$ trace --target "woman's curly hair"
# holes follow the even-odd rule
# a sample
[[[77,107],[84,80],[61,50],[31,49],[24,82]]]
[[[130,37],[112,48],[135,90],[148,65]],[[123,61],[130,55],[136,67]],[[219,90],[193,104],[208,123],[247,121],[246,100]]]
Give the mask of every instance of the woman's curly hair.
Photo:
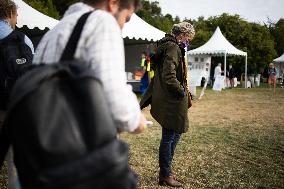
[[[172,34],[176,35],[176,36],[182,33],[186,33],[187,34],[193,38],[195,35],[195,30],[193,26],[194,25],[189,24],[191,23],[185,22],[180,22],[182,23],[175,24],[173,25],[172,30]]]
[[[3,19],[10,18],[11,14],[12,12],[12,14],[16,14],[17,10],[17,7],[15,3],[11,0],[0,0],[0,19]]]

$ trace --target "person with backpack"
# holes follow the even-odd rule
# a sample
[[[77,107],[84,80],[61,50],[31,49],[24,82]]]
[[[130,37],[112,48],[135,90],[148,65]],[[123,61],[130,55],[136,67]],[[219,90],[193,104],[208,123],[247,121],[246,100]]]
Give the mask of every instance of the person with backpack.
[[[0,3],[0,62],[0,109],[2,110],[6,110],[7,106],[8,97],[12,87],[17,79],[27,71],[32,62],[34,52],[34,48],[32,43],[30,39],[26,35],[19,31],[15,30],[17,21],[17,7],[15,3],[11,0],[1,0]]]
[[[93,188],[102,189],[114,188],[119,189],[136,189],[137,181],[136,176],[131,170],[128,163],[128,145],[117,138],[117,132],[126,131],[132,133],[142,133],[146,127],[146,120],[140,109],[136,96],[126,83],[124,49],[121,29],[138,7],[139,0],[85,0],[71,5],[58,25],[45,34],[38,46],[33,61],[35,68],[18,80],[11,94],[11,101],[4,127],[3,133],[8,133],[8,139],[10,143],[1,148],[0,158],[9,144],[13,146],[15,157],[15,163],[23,189],[53,189],[57,188],[82,189],[89,189]]]
[[[33,63],[36,64],[43,63],[48,64],[58,62],[74,26],[79,17],[83,14],[89,11],[93,11],[86,23],[83,29],[76,52],[75,57],[90,63],[92,68],[96,73],[97,78],[102,82],[105,94],[113,117],[117,126],[118,131],[141,132],[145,126],[145,119],[139,108],[136,96],[128,85],[125,73],[125,57],[121,30],[125,22],[129,21],[132,14],[136,9],[140,0],[123,0],[117,1],[113,0],[109,1],[105,0],[84,0],[81,2],[71,5],[58,25],[46,34],[40,42],[37,48]]]
[[[165,37],[158,42],[156,51],[155,74],[153,80],[141,100],[140,105],[141,109],[151,104],[151,114],[156,121],[162,126],[162,136],[159,151],[159,165],[160,169],[159,176],[159,184],[175,187],[180,187],[183,185],[174,178],[171,168],[172,163],[176,146],[178,143],[182,134],[183,133],[187,132],[189,126],[188,113],[188,109],[191,105],[190,100],[191,97],[188,88],[187,79],[187,72],[185,58],[185,48],[193,38],[195,34],[195,30],[191,24],[187,22],[182,22],[173,26],[171,34],[166,34]]]
[[[17,7],[15,3],[11,0],[1,0],[0,3],[0,130],[2,129],[2,125],[5,118],[8,102],[10,94],[15,82],[28,70],[31,65],[34,52],[34,48],[32,42],[26,35],[19,31],[15,30],[17,21]],[[12,153],[9,153],[9,157],[7,158],[8,164],[8,188],[11,189],[18,188],[18,182],[14,165],[12,157]],[[3,143],[4,137],[0,138],[0,143]]]

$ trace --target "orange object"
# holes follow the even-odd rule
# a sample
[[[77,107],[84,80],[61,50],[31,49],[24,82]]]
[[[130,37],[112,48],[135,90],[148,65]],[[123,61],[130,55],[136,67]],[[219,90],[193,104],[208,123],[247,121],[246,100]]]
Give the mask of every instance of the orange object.
[[[141,80],[141,79],[143,75],[143,71],[135,71],[134,74],[134,79],[137,80]]]

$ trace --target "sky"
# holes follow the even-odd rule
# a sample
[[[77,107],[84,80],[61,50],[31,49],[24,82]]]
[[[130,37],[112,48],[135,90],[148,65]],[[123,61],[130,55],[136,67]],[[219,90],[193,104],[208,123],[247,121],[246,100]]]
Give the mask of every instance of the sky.
[[[267,23],[269,17],[269,19],[274,22],[277,22],[280,18],[284,18],[284,0],[151,0],[154,1],[158,1],[164,15],[168,13],[175,17],[178,16],[182,19],[186,18],[191,19],[195,19],[201,16],[207,18],[210,16],[215,16],[220,15],[225,12],[231,14],[238,14],[244,19],[250,22]]]

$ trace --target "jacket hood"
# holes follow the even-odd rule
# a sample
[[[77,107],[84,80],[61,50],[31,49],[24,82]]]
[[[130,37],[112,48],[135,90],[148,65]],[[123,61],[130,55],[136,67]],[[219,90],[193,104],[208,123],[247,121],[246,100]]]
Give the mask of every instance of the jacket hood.
[[[157,42],[157,46],[163,45],[164,44],[168,42],[172,42],[178,45],[178,42],[174,36],[170,34],[165,34],[165,37],[163,38]]]
[[[180,49],[183,56],[185,55],[185,49],[181,47],[180,46],[177,40],[173,35],[169,34],[165,34],[165,37],[158,41],[157,44],[158,49],[162,49],[168,45],[165,45],[169,42],[176,44],[178,46],[179,46]]]

